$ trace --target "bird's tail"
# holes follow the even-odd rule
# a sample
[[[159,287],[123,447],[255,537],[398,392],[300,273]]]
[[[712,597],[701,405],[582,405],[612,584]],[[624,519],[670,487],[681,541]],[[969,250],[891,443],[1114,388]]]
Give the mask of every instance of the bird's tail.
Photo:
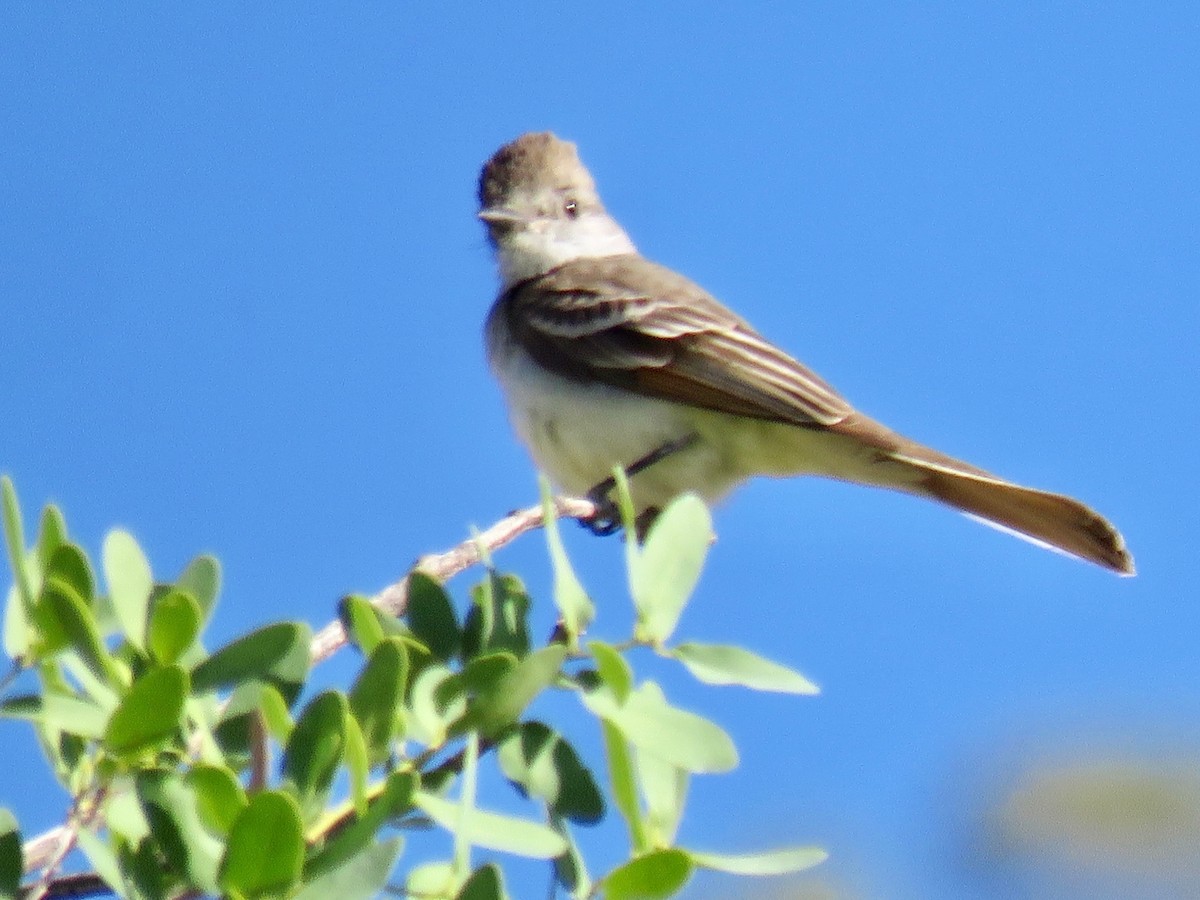
[[[924,447],[893,450],[891,459],[916,469],[911,491],[947,504],[987,523],[1037,543],[1095,563],[1123,575],[1135,574],[1133,560],[1120,533],[1109,521],[1087,506],[1067,496],[1028,488],[1000,479],[983,471],[932,451],[926,456]]]

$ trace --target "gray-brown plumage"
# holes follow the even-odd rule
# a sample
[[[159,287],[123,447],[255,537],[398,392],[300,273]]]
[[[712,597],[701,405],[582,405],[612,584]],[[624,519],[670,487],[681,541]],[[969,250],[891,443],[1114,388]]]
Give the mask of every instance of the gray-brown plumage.
[[[689,279],[639,256],[626,235],[604,210],[593,183],[571,145],[548,134],[527,135],[501,149],[485,167],[480,180],[481,213],[500,261],[505,287],[490,314],[487,328],[490,359],[509,395],[514,422],[542,468],[565,488],[581,492],[605,477],[613,464],[628,466],[663,443],[693,432],[698,440],[634,478],[635,498],[642,509],[661,504],[685,488],[714,500],[751,475],[817,474],[901,490],[939,501],[1024,536],[1124,574],[1133,574],[1133,561],[1116,529],[1098,513],[1068,497],[1019,486],[903,437],[856,411],[824,380],[766,339]]]

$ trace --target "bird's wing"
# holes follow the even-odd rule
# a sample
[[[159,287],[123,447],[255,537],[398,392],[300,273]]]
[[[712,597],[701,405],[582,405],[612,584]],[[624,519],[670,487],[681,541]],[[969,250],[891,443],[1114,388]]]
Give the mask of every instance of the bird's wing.
[[[730,413],[803,426],[831,426],[853,413],[849,404],[819,376],[764,339],[745,322],[688,279],[636,255],[579,259],[512,288],[501,301],[512,336],[538,363],[565,376],[608,383],[652,397]]]

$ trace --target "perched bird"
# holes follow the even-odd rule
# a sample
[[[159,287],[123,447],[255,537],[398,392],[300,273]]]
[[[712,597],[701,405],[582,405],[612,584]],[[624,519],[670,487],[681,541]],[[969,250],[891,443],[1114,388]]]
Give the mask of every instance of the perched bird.
[[[501,286],[485,327],[488,359],[507,397],[512,423],[539,467],[564,490],[596,496],[616,464],[630,471],[632,495],[644,521],[680,492],[693,491],[712,503],[752,476],[816,475],[893,489],[939,501],[1003,529],[1125,575],[1135,568],[1120,533],[1105,518],[1073,498],[1017,485],[902,436],[856,411],[837,391],[686,277],[642,257],[620,225],[605,211],[593,181],[573,146],[550,133],[528,133],[501,148],[483,167],[479,184],[480,213],[498,262]]]

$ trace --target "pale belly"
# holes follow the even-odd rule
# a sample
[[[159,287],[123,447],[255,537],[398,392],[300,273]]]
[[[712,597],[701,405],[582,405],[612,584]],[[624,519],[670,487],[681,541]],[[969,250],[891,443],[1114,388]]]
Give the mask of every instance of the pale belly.
[[[527,372],[524,378],[505,378],[512,425],[529,450],[537,466],[563,490],[580,496],[611,475],[614,466],[628,467],[660,447],[696,432],[687,408],[603,386],[586,386],[538,370]],[[743,477],[731,470],[717,446],[700,440],[692,446],[658,462],[638,474],[631,483],[637,507],[659,506],[686,490],[694,490],[710,502],[720,498]]]
[[[580,496],[609,476],[615,466],[627,467],[665,444],[695,434],[693,444],[643,470],[631,480],[636,507],[661,506],[684,491],[693,491],[711,503],[720,499],[739,483],[755,475],[780,476],[815,474],[848,480],[878,483],[881,474],[876,453],[824,431],[735,416],[654,399],[598,384],[587,385],[546,371],[521,352],[510,352],[501,360],[493,359],[495,371],[506,392],[512,424],[539,467],[561,489]]]

